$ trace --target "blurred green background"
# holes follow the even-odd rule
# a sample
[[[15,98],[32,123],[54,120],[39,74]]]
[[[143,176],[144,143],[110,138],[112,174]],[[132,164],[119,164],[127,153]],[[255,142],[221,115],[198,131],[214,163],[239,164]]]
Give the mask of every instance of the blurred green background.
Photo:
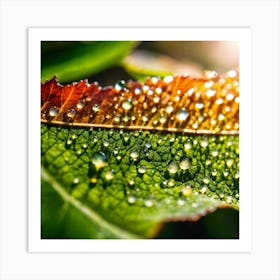
[[[227,41],[144,41],[140,42],[130,41],[92,41],[88,42],[72,41],[41,41],[41,82],[44,82],[56,75],[60,84],[65,84],[83,79],[87,79],[91,82],[98,81],[101,86],[106,86],[115,84],[118,80],[126,80],[133,79],[142,80],[149,76],[160,76],[189,73],[190,75],[199,76],[203,70],[214,70],[220,73],[224,73],[231,69],[235,69],[239,67],[239,47],[237,42]],[[239,238],[239,212],[232,209],[219,209],[213,213],[209,214],[195,222],[174,222],[166,223],[159,231],[157,238],[226,239],[224,238],[234,239]]]

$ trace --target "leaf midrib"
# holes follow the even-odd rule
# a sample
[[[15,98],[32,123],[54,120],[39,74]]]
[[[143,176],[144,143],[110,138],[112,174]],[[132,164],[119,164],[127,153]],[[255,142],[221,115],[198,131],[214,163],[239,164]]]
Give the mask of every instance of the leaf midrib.
[[[137,235],[120,228],[106,220],[92,209],[85,205],[84,205],[78,200],[65,191],[65,190],[61,185],[60,183],[56,181],[54,177],[49,174],[43,166],[41,166],[41,175],[43,179],[50,183],[51,187],[57,192],[64,201],[68,203],[75,208],[82,214],[91,221],[99,225],[103,225],[101,226],[106,229],[112,233],[120,238],[125,239],[140,239],[141,237]]]

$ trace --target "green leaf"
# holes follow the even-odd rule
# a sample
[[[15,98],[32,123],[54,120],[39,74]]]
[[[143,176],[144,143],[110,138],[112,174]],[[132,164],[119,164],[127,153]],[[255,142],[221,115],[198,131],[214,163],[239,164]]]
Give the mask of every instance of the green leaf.
[[[59,78],[60,82],[67,82],[80,79],[83,79],[115,65],[119,65],[124,57],[129,53],[132,48],[136,46],[137,42],[133,41],[107,41],[85,42],[49,42],[46,41],[42,42],[41,73],[41,80],[43,81],[51,79],[55,75]]]
[[[150,238],[156,236],[161,225],[168,221],[190,221],[195,220],[220,207],[228,207],[239,209],[238,195],[239,191],[238,169],[239,163],[239,135],[195,135],[137,130],[120,130],[101,128],[78,128],[41,124],[42,199],[42,238]]]

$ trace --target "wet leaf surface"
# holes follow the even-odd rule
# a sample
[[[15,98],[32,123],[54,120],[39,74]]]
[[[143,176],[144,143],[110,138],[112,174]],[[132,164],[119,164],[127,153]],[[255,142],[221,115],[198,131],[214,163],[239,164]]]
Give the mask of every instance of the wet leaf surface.
[[[96,83],[90,84],[83,81],[66,86],[62,86],[54,79],[42,84],[41,107],[42,118],[41,133],[42,193],[42,238],[148,238],[155,237],[162,224],[168,221],[194,221],[219,208],[228,207],[239,210],[239,106],[238,73],[232,71],[221,77],[212,71],[202,78],[181,77],[151,78],[143,84],[131,81],[118,83],[113,87],[101,88]]]

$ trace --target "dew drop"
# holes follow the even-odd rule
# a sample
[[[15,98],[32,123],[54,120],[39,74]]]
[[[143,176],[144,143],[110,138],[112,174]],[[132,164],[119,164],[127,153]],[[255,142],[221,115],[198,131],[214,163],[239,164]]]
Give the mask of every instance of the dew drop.
[[[201,140],[200,145],[204,148],[208,146],[208,142],[206,138],[205,138]]]
[[[122,80],[118,82],[115,84],[115,89],[118,93],[119,92],[124,89],[125,89],[125,85],[126,87],[125,82],[126,81]]]
[[[214,84],[214,82],[210,80],[210,81],[205,82],[204,85],[205,88],[211,88]]]
[[[182,195],[187,197],[191,195],[192,193],[192,188],[189,186],[185,186],[181,188],[180,191],[182,194]]]
[[[107,181],[111,181],[114,177],[114,173],[111,169],[111,171],[107,171],[105,174],[105,180]]]
[[[97,152],[93,155],[92,160],[92,162],[96,169],[97,170],[98,170],[108,165],[106,156],[105,155],[103,152]]]
[[[210,181],[208,177],[205,177],[203,180],[203,181],[205,184],[209,184]]]
[[[225,115],[221,113],[218,115],[218,120],[221,121],[225,119]]]
[[[95,104],[92,106],[92,109],[94,112],[98,112],[100,108],[101,107],[97,104]]]
[[[223,98],[219,98],[215,101],[217,102],[215,103],[219,105],[224,103],[224,99]]]
[[[229,168],[233,165],[234,161],[233,159],[228,159],[226,162],[227,167]]]
[[[160,99],[160,97],[159,96],[155,96],[153,99],[153,100],[155,103],[159,103]]]
[[[235,70],[231,70],[226,73],[228,77],[233,78],[237,76],[237,72]]]
[[[166,182],[165,182],[168,187],[174,187],[176,183],[176,181],[172,178],[171,178]]]
[[[166,83],[169,83],[173,81],[175,79],[171,76],[165,76],[163,80],[165,84]]]
[[[191,143],[185,143],[184,146],[185,151],[187,151],[191,149],[192,147]]]
[[[168,172],[171,174],[176,174],[179,168],[178,163],[176,161],[172,161],[169,165],[168,168]]]
[[[226,99],[229,101],[233,100],[234,98],[234,94],[233,93],[229,93],[226,95]]]
[[[179,164],[179,165],[182,170],[186,170],[190,168],[191,164],[191,159],[187,157],[186,157],[182,159],[181,160]]]
[[[122,107],[125,111],[129,111],[131,108],[132,110],[133,104],[131,99],[125,99],[122,103]]]
[[[211,171],[212,176],[216,176],[217,174],[217,170],[215,169],[213,169],[212,173]]]
[[[59,113],[59,108],[55,107],[51,107],[49,110],[49,116],[54,117],[58,115]]]
[[[131,159],[135,161],[138,159],[139,155],[139,153],[135,151],[132,151],[130,154]]]
[[[139,169],[137,169],[140,174],[144,174],[146,171],[146,166],[142,165],[137,168]]]
[[[78,184],[79,182],[79,178],[77,177],[76,176],[73,180],[73,184]]]
[[[163,124],[167,121],[167,117],[165,115],[161,115],[159,119],[159,121],[162,125]]]
[[[208,91],[207,89],[206,96],[210,98],[211,97],[212,97],[216,94],[216,90],[214,89],[209,89]]]
[[[207,190],[207,187],[205,186],[203,186],[200,190],[200,191],[203,195]]]
[[[217,77],[218,73],[216,71],[212,70],[205,70],[204,72],[204,76],[209,79],[213,79],[213,78]]]
[[[151,199],[147,199],[144,201],[144,205],[147,207],[152,207],[154,204],[152,200]]]
[[[105,147],[108,147],[110,143],[109,142],[105,140],[103,143],[104,148]]]
[[[77,109],[79,109],[79,110],[83,108],[85,106],[85,102],[83,101],[79,101],[76,105]]]
[[[214,151],[213,149],[211,153],[213,157],[219,156],[217,155],[219,154],[218,150],[214,149]]]
[[[195,105],[195,108],[200,110],[200,109],[204,108],[204,103],[200,101],[201,102],[197,102]]]
[[[198,203],[193,202],[191,205],[192,207],[197,208],[198,207]]]
[[[68,139],[66,143],[68,144],[66,145],[71,145],[72,144],[72,140],[70,139]]]
[[[148,116],[144,115],[143,117],[142,115],[142,120],[143,122],[147,122],[149,120]]]
[[[198,122],[194,122],[192,125],[193,129],[197,129],[199,126]]]
[[[69,109],[67,112],[67,117],[72,118],[74,118],[76,114],[76,110],[74,109]]]
[[[121,120],[121,116],[119,115],[115,115],[117,116],[114,116],[113,120],[115,123],[119,123]]]
[[[136,195],[134,194],[130,195],[127,197],[127,199],[128,203],[133,204],[136,202]]]
[[[184,121],[188,118],[189,114],[187,109],[183,108],[181,109],[179,109],[176,115],[177,120],[182,121]]]
[[[147,141],[145,144],[145,146],[147,149],[151,148],[152,145],[151,142]]]
[[[162,92],[162,88],[161,87],[157,87],[155,90],[156,95],[157,94],[161,94]]]
[[[226,178],[229,174],[229,170],[227,169],[225,169],[223,173],[223,174]]]
[[[174,109],[172,105],[167,105],[165,109],[165,111],[169,114],[171,114],[172,113]]]

